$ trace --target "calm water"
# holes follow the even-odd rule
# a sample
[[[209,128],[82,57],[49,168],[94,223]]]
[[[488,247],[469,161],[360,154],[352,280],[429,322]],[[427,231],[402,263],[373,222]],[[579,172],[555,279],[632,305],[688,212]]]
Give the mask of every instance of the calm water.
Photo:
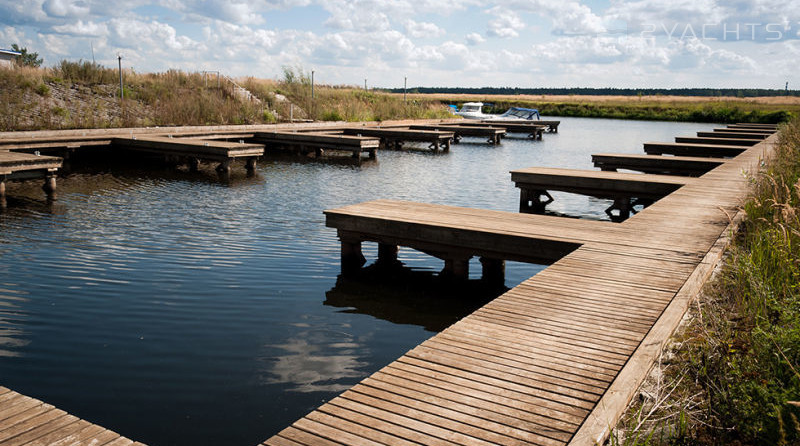
[[[442,268],[442,261],[405,249],[399,256],[414,274],[423,276],[418,283],[404,279],[387,284],[337,281],[340,249],[334,230],[325,228],[322,210],[381,197],[512,211],[517,211],[518,195],[507,171],[528,166],[591,168],[590,153],[605,151],[641,153],[642,144],[710,128],[707,124],[633,122],[564,118],[559,134],[546,134],[543,142],[510,137],[496,148],[468,138],[449,153],[381,152],[378,160],[358,167],[338,164],[276,160],[261,162],[256,178],[245,178],[240,167],[229,184],[219,183],[212,174],[119,167],[92,174],[76,173],[60,180],[58,201],[46,205],[38,183],[9,185],[9,208],[0,214],[0,383],[150,445],[193,444],[255,445],[469,312],[473,302],[441,296],[424,279]],[[550,210],[590,218],[605,218],[603,200],[558,194]],[[542,266],[508,263],[506,285],[510,287],[538,272]],[[365,245],[365,254],[374,258],[375,246]],[[473,278],[480,274],[479,264],[473,260]]]

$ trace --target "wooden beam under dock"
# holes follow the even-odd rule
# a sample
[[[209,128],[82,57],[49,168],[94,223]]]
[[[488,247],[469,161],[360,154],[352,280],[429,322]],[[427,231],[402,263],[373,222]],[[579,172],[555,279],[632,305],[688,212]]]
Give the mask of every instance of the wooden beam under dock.
[[[198,160],[205,160],[219,162],[217,169],[220,173],[229,173],[231,162],[236,159],[248,159],[247,167],[250,172],[255,166],[255,159],[264,154],[264,147],[260,144],[244,143],[186,138],[176,138],[160,136],[136,136],[127,138],[112,138],[112,146],[129,150],[154,154],[163,156],[167,158],[175,158],[196,167]]]

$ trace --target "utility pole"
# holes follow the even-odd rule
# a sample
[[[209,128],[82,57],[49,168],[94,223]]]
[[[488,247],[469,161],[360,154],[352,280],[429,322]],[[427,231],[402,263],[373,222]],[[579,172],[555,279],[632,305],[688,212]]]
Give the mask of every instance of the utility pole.
[[[367,85],[367,80],[365,77],[364,82],[364,90],[366,91],[368,90]]]
[[[124,99],[123,79],[121,64],[122,57],[121,54],[118,54],[119,70],[120,91],[120,99]]]
[[[406,98],[407,92],[407,77],[408,76],[404,77],[404,102],[407,102],[407,96]]]
[[[312,100],[313,100],[315,96],[314,93],[314,70],[312,70],[311,73],[311,96]]]

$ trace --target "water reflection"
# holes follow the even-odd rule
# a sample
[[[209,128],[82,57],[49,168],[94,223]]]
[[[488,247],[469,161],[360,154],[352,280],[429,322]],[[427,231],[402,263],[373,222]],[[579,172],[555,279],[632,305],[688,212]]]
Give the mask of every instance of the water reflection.
[[[15,285],[7,283],[0,283],[0,357],[16,357],[21,355],[20,350],[29,344],[30,340],[26,339],[27,333],[22,327],[23,321],[26,317],[26,313],[20,308],[20,304],[29,301],[25,296],[26,293],[14,290]]]
[[[479,308],[509,289],[505,287],[489,287],[480,280],[471,280],[461,283],[454,283],[427,271],[417,271],[401,265],[389,268],[372,265],[355,278],[338,277],[335,286],[325,293],[324,305],[341,308],[341,313],[364,314],[396,324],[401,324],[421,326],[427,331],[436,333],[441,331]]]
[[[351,333],[352,329],[347,323],[335,328],[329,326],[323,328],[313,327],[314,323],[310,321],[306,329],[299,332],[282,344],[268,346],[270,350],[276,349],[282,351],[283,354],[270,355],[265,361],[272,364],[265,369],[268,375],[261,381],[266,384],[280,384],[285,386],[287,391],[307,393],[314,392],[341,392],[352,386],[354,381],[364,376],[363,368],[370,363],[359,359],[359,353],[363,354],[364,346],[359,343],[359,338]]]

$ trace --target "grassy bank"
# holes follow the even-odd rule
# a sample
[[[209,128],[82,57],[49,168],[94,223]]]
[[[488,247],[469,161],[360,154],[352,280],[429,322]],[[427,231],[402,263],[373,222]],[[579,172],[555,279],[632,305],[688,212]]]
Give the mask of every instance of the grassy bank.
[[[124,72],[124,99],[119,99],[119,76],[118,71],[88,62],[62,62],[51,68],[0,68],[0,131],[19,130],[192,125],[264,124],[296,119],[356,121],[448,117],[447,107],[435,100],[411,100],[406,102],[396,96],[350,88],[316,85],[313,100],[309,76],[289,69],[283,80],[267,80],[251,78],[234,80],[216,74],[190,73],[173,70],[162,73],[146,73]],[[249,96],[240,86],[250,90]]]
[[[542,115],[553,116],[647,120],[681,121],[686,122],[728,122],[779,123],[800,115],[800,97],[742,98],[643,96],[635,97],[613,96],[452,96],[438,94],[414,96],[434,98],[447,103],[459,104],[470,101],[480,101],[491,104],[483,110],[489,113],[501,113],[510,107],[515,106],[538,109]]]
[[[743,208],[747,217],[729,250],[724,267],[693,310],[692,318],[675,339],[675,347],[666,354],[650,385],[645,388],[616,433],[615,443],[628,445],[693,444],[792,445],[800,442],[800,304],[800,119],[783,126],[776,155],[752,179],[753,189]]]

